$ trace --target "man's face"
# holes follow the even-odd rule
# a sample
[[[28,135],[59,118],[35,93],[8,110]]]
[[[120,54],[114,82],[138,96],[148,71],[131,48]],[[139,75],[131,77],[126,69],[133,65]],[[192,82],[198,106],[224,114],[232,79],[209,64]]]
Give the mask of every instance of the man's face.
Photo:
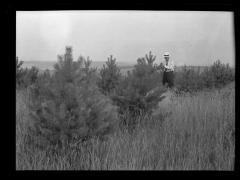
[[[169,60],[169,56],[164,56],[164,58],[166,61],[167,63]]]

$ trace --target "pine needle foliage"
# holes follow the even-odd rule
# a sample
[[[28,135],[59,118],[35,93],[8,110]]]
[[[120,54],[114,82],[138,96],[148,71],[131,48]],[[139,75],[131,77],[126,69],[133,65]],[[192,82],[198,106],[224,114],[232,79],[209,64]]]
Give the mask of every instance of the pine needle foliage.
[[[116,95],[112,95],[112,98],[119,107],[119,114],[124,116],[127,112],[130,117],[128,118],[134,121],[140,115],[153,112],[152,111],[157,105],[161,99],[161,95],[166,89],[162,86],[161,81],[161,75],[154,63],[156,56],[153,56],[150,51],[149,54],[144,57],[137,60],[137,63],[132,71],[128,73],[128,75],[122,79],[116,91]],[[153,93],[148,93],[153,90],[154,89]],[[136,124],[135,123],[130,124]]]
[[[117,65],[116,62],[116,58],[112,58],[114,57],[111,55],[106,62],[106,65],[104,64],[102,69],[100,71],[99,86],[101,89],[103,93],[107,94],[112,93],[119,84],[120,82],[121,76],[120,69]]]
[[[33,119],[33,129],[32,127],[33,136],[39,141],[36,141],[37,145],[43,147],[47,144],[50,145],[58,145],[65,148],[67,144],[72,143],[96,136],[99,137],[106,137],[117,125],[117,110],[115,106],[113,106],[111,100],[100,92],[96,84],[96,69],[90,68],[91,62],[89,58],[80,57],[77,61],[73,61],[71,47],[66,47],[66,53],[62,56],[58,56],[58,63],[54,65],[55,71],[51,77],[47,73],[39,79],[35,86],[31,88],[32,96],[32,100],[29,104],[31,111],[31,116]]]
[[[182,92],[194,92],[199,91],[204,89],[221,88],[234,81],[235,79],[235,74],[234,69],[229,66],[229,64],[223,64],[220,60],[216,60],[211,66],[207,67],[201,72],[200,73],[199,68],[197,71],[190,67],[184,66],[182,70],[182,71],[175,73],[176,83],[177,92],[181,93]]]

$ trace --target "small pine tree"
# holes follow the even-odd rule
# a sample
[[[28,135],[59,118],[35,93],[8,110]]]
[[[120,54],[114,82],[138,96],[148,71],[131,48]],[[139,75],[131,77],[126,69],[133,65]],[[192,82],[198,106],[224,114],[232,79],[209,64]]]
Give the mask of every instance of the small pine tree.
[[[152,53],[150,50],[149,54],[146,54],[145,57],[146,60],[149,65],[153,65],[154,60],[155,62],[156,56],[152,55]]]
[[[234,70],[228,66],[230,65],[228,64],[224,64],[219,60],[215,62],[210,66],[209,67],[205,67],[204,71],[200,73],[200,69],[198,67],[197,71],[190,67],[184,66],[181,72],[177,72],[176,75],[176,85],[178,92],[193,92],[201,90],[205,88],[211,89],[212,88],[220,88],[224,86],[230,82],[234,81]]]
[[[113,106],[110,99],[104,95],[100,93],[96,84],[96,70],[90,68],[91,61],[82,57],[75,63],[72,59],[72,50],[66,47],[66,52],[64,56],[60,56],[58,63],[54,66],[55,70],[54,74],[49,78],[44,79],[44,76],[41,76],[41,83],[39,82],[32,90],[32,100],[29,105],[31,110],[31,115],[34,121],[33,131],[35,137],[39,137],[44,140],[38,144],[44,147],[44,144],[58,144],[65,148],[67,144],[77,140],[81,140],[85,138],[94,136],[103,137],[113,130],[117,125],[117,110],[115,106]]]
[[[27,68],[23,69],[22,67],[23,61],[19,61],[17,56],[16,58],[16,80],[17,88],[25,88],[35,83],[38,77],[38,75],[39,71],[37,67],[33,66],[33,67],[30,68],[32,69]]]
[[[151,113],[152,111],[162,99],[160,96],[166,89],[162,86],[161,75],[157,70],[156,66],[153,65],[156,57],[151,54],[151,51],[148,56],[147,54],[144,58],[137,58],[137,65],[135,65],[133,70],[126,77],[122,79],[117,89],[116,94],[112,98],[116,104],[120,107],[119,111],[120,115],[124,115],[127,112],[129,116],[128,120],[135,121],[139,115],[147,113]],[[149,91],[154,90],[152,89],[157,89],[149,95],[147,95]],[[134,125],[136,122],[128,122]]]
[[[23,78],[25,73],[23,68],[22,67],[23,61],[19,61],[19,59],[20,58],[16,57],[16,82],[17,88],[21,86],[23,82]]]
[[[214,87],[214,78],[213,74],[211,70],[211,67],[206,67],[202,73],[201,72],[201,77],[203,81],[204,86],[205,88],[209,88],[210,89]]]
[[[229,64],[225,64],[220,62],[222,61],[218,60],[214,62],[213,65],[208,68],[206,68],[204,72],[202,74],[202,78],[205,83],[205,86],[209,88],[215,87],[216,88],[220,88],[224,86],[230,82],[234,81],[235,78],[234,71],[232,68],[230,68]]]
[[[189,67],[185,65],[184,66],[181,72],[176,73],[176,85],[177,91],[178,93],[187,92],[195,92],[202,89],[203,87],[203,83],[201,77],[199,73],[192,68],[194,67]]]
[[[25,73],[23,81],[24,81],[24,86],[27,87],[35,83],[38,78],[39,70],[37,67],[33,66],[33,67],[30,68],[32,69],[27,69],[26,67],[25,72]]]
[[[111,55],[108,59],[106,63],[106,67],[104,64],[103,67],[100,71],[100,76],[99,83],[98,83],[100,88],[101,88],[103,93],[107,94],[112,93],[113,90],[118,86],[121,76],[120,69],[117,65],[116,63],[116,59]]]
[[[232,70],[230,69],[229,64],[224,64],[220,62],[222,61],[218,60],[211,66],[211,70],[213,74],[214,78],[214,86],[218,88],[224,86],[228,83],[234,79],[233,76]]]

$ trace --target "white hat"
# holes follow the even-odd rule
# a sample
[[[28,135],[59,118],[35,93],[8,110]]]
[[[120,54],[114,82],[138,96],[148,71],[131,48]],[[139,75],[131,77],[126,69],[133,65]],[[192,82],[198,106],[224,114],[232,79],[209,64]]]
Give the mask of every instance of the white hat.
[[[169,57],[170,56],[169,52],[165,52],[164,54],[165,58],[166,56]]]

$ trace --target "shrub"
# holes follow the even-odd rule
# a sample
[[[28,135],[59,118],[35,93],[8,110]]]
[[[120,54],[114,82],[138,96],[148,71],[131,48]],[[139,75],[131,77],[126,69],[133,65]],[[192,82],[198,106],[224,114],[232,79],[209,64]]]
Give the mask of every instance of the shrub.
[[[153,63],[156,57],[151,54],[151,52],[143,58],[139,58],[137,61],[137,65],[135,65],[133,71],[129,72],[127,76],[122,79],[116,91],[116,95],[113,95],[112,98],[119,107],[119,111],[120,115],[124,116],[128,113],[128,119],[132,122],[128,122],[131,124],[135,124],[135,121],[139,115],[147,113],[151,113],[153,109],[158,103],[161,100],[160,95],[166,90],[162,87],[161,82],[161,74],[157,71],[157,67]],[[156,89],[153,92],[148,94],[149,91],[154,90],[152,89]]]
[[[182,70],[181,72],[177,72],[175,73],[176,81],[175,79],[176,88],[178,93],[185,92],[194,92],[202,89],[203,87],[203,82],[202,80],[199,72],[194,70],[194,69],[185,65]]]
[[[23,63],[23,61],[19,61],[17,56],[16,61],[16,82],[17,88],[25,88],[35,83],[38,77],[39,72],[38,68],[33,66],[33,67],[29,69],[30,68],[26,68],[24,69],[21,67]]]
[[[214,88],[214,82],[215,80],[213,74],[211,70],[211,67],[206,67],[203,72],[202,71],[201,77],[203,81],[203,86],[206,88]]]
[[[52,145],[54,144],[58,144],[65,148],[66,143],[70,143],[76,140],[82,140],[86,138],[90,138],[94,136],[103,137],[112,131],[116,127],[117,121],[117,112],[116,107],[112,105],[111,100],[99,92],[98,88],[96,85],[96,69],[90,68],[91,61],[88,57],[87,60],[81,56],[76,63],[72,58],[72,49],[67,46],[65,56],[58,56],[58,63],[54,66],[55,70],[54,74],[50,78],[43,75],[32,89],[32,100],[29,105],[34,122],[32,130],[33,136],[40,140],[39,145],[44,146],[44,144]]]
[[[234,73],[233,69],[230,68],[229,65],[229,64],[220,63],[222,62],[219,60],[218,60],[210,67],[209,71],[208,69],[205,76],[203,76],[205,80],[209,82],[207,83],[211,82],[214,87],[219,88],[223,87],[224,86],[230,82],[234,81]]]
[[[23,82],[23,78],[24,74],[25,73],[23,68],[22,67],[23,61],[19,61],[18,57],[16,57],[16,84],[17,88],[21,86]]]
[[[120,69],[116,64],[116,59],[111,55],[108,59],[107,63],[106,61],[106,67],[104,64],[103,67],[100,71],[100,76],[98,84],[100,88],[104,94],[108,94],[115,90],[115,89],[118,85],[120,81],[121,76]]]
[[[22,86],[24,87],[27,87],[34,84],[36,81],[38,77],[39,73],[39,71],[37,67],[33,66],[34,67],[30,67],[32,68],[30,69],[27,68],[23,70],[25,71],[24,74],[23,78],[23,82]]]
[[[195,92],[201,90],[205,88],[220,88],[224,86],[233,81],[234,81],[234,69],[230,68],[228,64],[224,64],[219,60],[215,62],[210,67],[206,67],[202,73],[186,66],[184,66],[182,71],[175,73],[176,81],[175,79],[176,84],[177,92]]]

